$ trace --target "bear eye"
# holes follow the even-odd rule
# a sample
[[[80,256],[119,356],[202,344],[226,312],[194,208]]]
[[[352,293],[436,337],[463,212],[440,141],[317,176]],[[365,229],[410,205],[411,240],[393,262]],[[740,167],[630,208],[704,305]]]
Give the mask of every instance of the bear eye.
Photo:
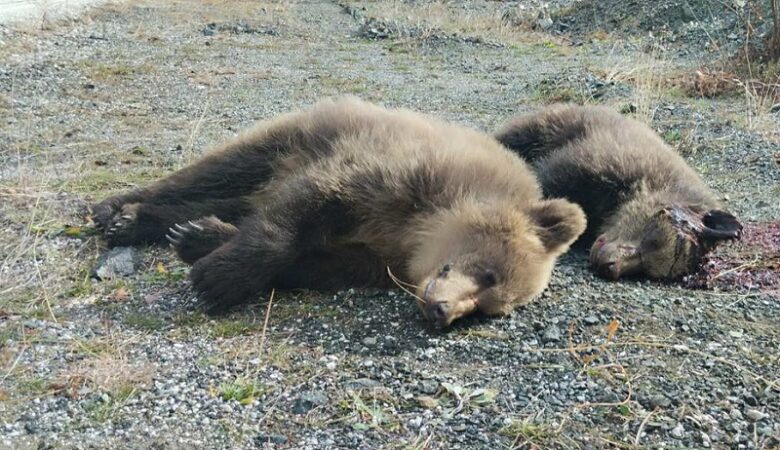
[[[495,274],[492,270],[486,270],[481,276],[480,280],[480,284],[485,288],[489,288],[495,286],[497,283],[497,278]]]

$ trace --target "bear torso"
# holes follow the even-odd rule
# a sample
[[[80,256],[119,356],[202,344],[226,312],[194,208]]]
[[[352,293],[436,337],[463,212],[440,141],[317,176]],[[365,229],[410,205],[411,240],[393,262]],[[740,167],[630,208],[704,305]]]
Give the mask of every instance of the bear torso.
[[[281,156],[275,166],[273,178],[286,181],[282,183],[271,182],[256,194],[254,202],[261,207],[267,197],[283,195],[279,190],[288,190],[291,179],[299,179],[304,183],[317,183],[317,189],[343,201],[338,203],[343,210],[328,214],[328,220],[338,216],[339,239],[330,243],[334,246],[362,245],[392,260],[403,261],[409,253],[408,245],[414,245],[407,235],[414,222],[465,199],[488,203],[505,203],[509,205],[529,205],[541,198],[541,191],[534,175],[525,163],[490,137],[464,127],[456,126],[410,111],[391,111],[361,102],[315,105],[311,130],[333,129],[326,139],[321,139],[323,132],[312,133],[312,138],[301,137],[296,152]],[[316,123],[321,116],[323,123]]]

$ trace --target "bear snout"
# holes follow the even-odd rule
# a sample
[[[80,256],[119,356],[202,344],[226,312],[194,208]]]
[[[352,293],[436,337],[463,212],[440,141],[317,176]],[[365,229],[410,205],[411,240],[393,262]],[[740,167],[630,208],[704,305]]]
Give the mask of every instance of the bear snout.
[[[421,297],[424,302],[420,305],[427,319],[440,328],[448,326],[455,320],[469,315],[475,312],[478,308],[477,298],[480,291],[479,285],[471,278],[448,266],[448,270],[441,271],[424,283]]]

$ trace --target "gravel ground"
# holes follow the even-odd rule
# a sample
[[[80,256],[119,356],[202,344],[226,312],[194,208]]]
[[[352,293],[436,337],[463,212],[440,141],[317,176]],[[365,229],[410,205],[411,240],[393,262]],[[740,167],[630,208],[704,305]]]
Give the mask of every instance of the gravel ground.
[[[313,102],[321,96],[350,93],[391,106],[406,106],[489,131],[508,117],[554,100],[605,103],[647,120],[698,169],[731,209],[759,230],[780,218],[779,118],[763,100],[737,95],[716,99],[695,99],[661,81],[702,64],[689,53],[642,41],[607,34],[594,39],[567,33],[558,16],[591,17],[563,0],[546,7],[565,8],[557,15],[538,2],[214,2],[135,1],[99,8],[77,21],[0,28],[0,403],[0,449],[339,448],[484,449],[505,448],[776,448],[780,443],[780,307],[777,290],[713,283],[718,290],[690,290],[681,285],[639,281],[604,282],[586,270],[584,255],[576,251],[562,258],[547,292],[537,301],[502,319],[471,318],[443,333],[432,329],[421,319],[411,298],[398,291],[280,292],[228,317],[213,319],[198,313],[183,267],[166,248],[119,250],[125,269],[93,271],[105,249],[84,219],[85,205],[112,192],[147,182],[186,164],[208,147],[254,122]]]

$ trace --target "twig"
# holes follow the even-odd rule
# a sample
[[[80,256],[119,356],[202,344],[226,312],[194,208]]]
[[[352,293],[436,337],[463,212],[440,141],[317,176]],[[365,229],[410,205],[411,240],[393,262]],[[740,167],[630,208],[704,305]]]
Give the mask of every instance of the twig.
[[[402,290],[411,296],[424,305],[426,301],[415,294],[405,287],[403,286],[406,285],[416,288],[419,288],[419,286],[416,286],[410,283],[404,282],[394,276],[389,266],[387,266],[387,272],[392,281]]]
[[[698,350],[690,348],[684,345],[674,345],[657,342],[638,341],[634,340],[625,342],[613,342],[606,345],[597,345],[579,346],[575,349],[582,351],[613,347],[628,347],[633,346],[657,348],[672,349],[694,355],[712,359],[713,361],[728,365],[738,370],[747,374],[756,379],[766,383],[768,387],[776,387],[780,388],[780,380],[770,380],[735,362]],[[528,348],[527,351],[543,353],[566,353],[570,352],[570,348]]]
[[[750,262],[742,264],[738,266],[721,272],[714,276],[711,280],[711,282],[721,277],[734,272],[741,270],[741,269],[753,267],[760,260],[757,258]]]
[[[269,320],[270,316],[271,309],[274,297],[275,291],[276,290],[272,289],[269,299],[264,320],[264,322],[261,334],[260,344],[259,346],[260,352],[263,352],[266,340],[266,333]]]
[[[187,158],[190,159],[194,150],[194,142],[207,113],[209,106],[210,99],[207,97],[206,102],[201,115],[193,128],[189,139],[187,151]]]
[[[634,445],[638,447],[641,439],[641,435],[645,427],[651,416],[658,412],[659,410],[660,409],[656,408],[655,409],[646,415],[646,416],[641,423],[638,430],[634,440]]]

